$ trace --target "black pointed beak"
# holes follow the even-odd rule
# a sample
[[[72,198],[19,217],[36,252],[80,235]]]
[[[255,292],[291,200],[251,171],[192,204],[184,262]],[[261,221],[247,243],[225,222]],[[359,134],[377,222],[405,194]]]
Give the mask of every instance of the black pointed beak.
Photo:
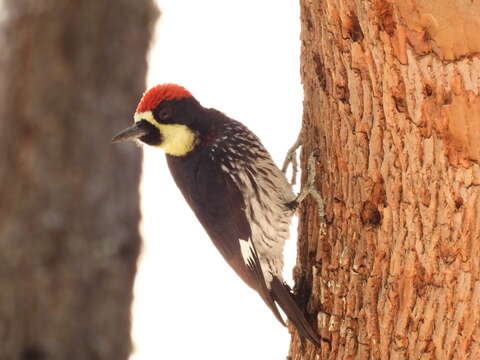
[[[145,126],[145,125],[142,120],[142,122],[138,122],[136,123],[132,126],[127,128],[120,132],[112,138],[112,142],[115,143],[122,142],[130,140],[134,140],[146,135],[150,132],[149,126]]]

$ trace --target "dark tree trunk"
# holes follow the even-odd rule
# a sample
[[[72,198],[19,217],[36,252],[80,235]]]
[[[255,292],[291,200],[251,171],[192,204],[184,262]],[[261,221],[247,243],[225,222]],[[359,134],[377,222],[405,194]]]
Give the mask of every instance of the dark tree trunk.
[[[67,359],[127,359],[131,350],[130,329],[130,307],[132,299],[132,288],[140,242],[138,227],[140,214],[138,189],[141,160],[140,151],[133,147],[110,146],[110,137],[130,122],[136,102],[143,91],[147,66],[146,55],[157,11],[151,0],[121,1],[94,0],[68,1],[7,0],[2,3],[0,31],[0,352],[0,359],[42,360]]]

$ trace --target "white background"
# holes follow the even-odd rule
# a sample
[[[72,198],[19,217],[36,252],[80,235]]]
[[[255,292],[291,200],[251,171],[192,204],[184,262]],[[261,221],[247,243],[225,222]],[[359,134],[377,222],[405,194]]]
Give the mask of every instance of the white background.
[[[136,348],[131,360],[240,359],[282,359],[286,357],[290,338],[287,329],[280,325],[258,295],[240,281],[217,252],[173,183],[161,150],[145,148],[142,196],[144,246],[135,287],[135,301],[133,311],[133,335]],[[162,15],[158,24],[156,37],[150,56],[149,86],[167,82],[174,82],[186,87],[204,106],[217,108],[231,117],[241,121],[259,136],[279,166],[287,150],[295,141],[300,128],[303,92],[300,82],[299,1],[281,1],[161,0]],[[285,277],[291,279],[296,237],[294,233],[288,244]]]

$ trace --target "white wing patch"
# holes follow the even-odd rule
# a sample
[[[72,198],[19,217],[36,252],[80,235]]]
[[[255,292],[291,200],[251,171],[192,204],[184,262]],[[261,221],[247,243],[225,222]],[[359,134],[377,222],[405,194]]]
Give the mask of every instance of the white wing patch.
[[[249,265],[250,263],[254,263],[255,256],[255,250],[252,242],[251,239],[246,240],[242,239],[240,239],[240,247],[242,256],[244,260],[245,264]]]

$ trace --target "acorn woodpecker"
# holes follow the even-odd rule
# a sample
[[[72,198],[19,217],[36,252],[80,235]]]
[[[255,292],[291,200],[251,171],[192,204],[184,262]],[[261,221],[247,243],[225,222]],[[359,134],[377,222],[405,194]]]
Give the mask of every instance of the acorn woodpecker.
[[[277,305],[281,308],[302,337],[318,346],[321,339],[308,322],[282,277],[284,244],[289,235],[290,220],[298,204],[298,200],[284,174],[275,164],[270,155],[256,136],[239,122],[214,109],[205,108],[184,88],[175,84],[164,84],[153,87],[144,94],[134,114],[134,125],[120,132],[111,140],[116,142],[136,139],[151,146],[163,149],[166,153],[167,162],[175,182],[198,219],[221,254],[241,279],[258,293],[279,321],[285,325]]]

